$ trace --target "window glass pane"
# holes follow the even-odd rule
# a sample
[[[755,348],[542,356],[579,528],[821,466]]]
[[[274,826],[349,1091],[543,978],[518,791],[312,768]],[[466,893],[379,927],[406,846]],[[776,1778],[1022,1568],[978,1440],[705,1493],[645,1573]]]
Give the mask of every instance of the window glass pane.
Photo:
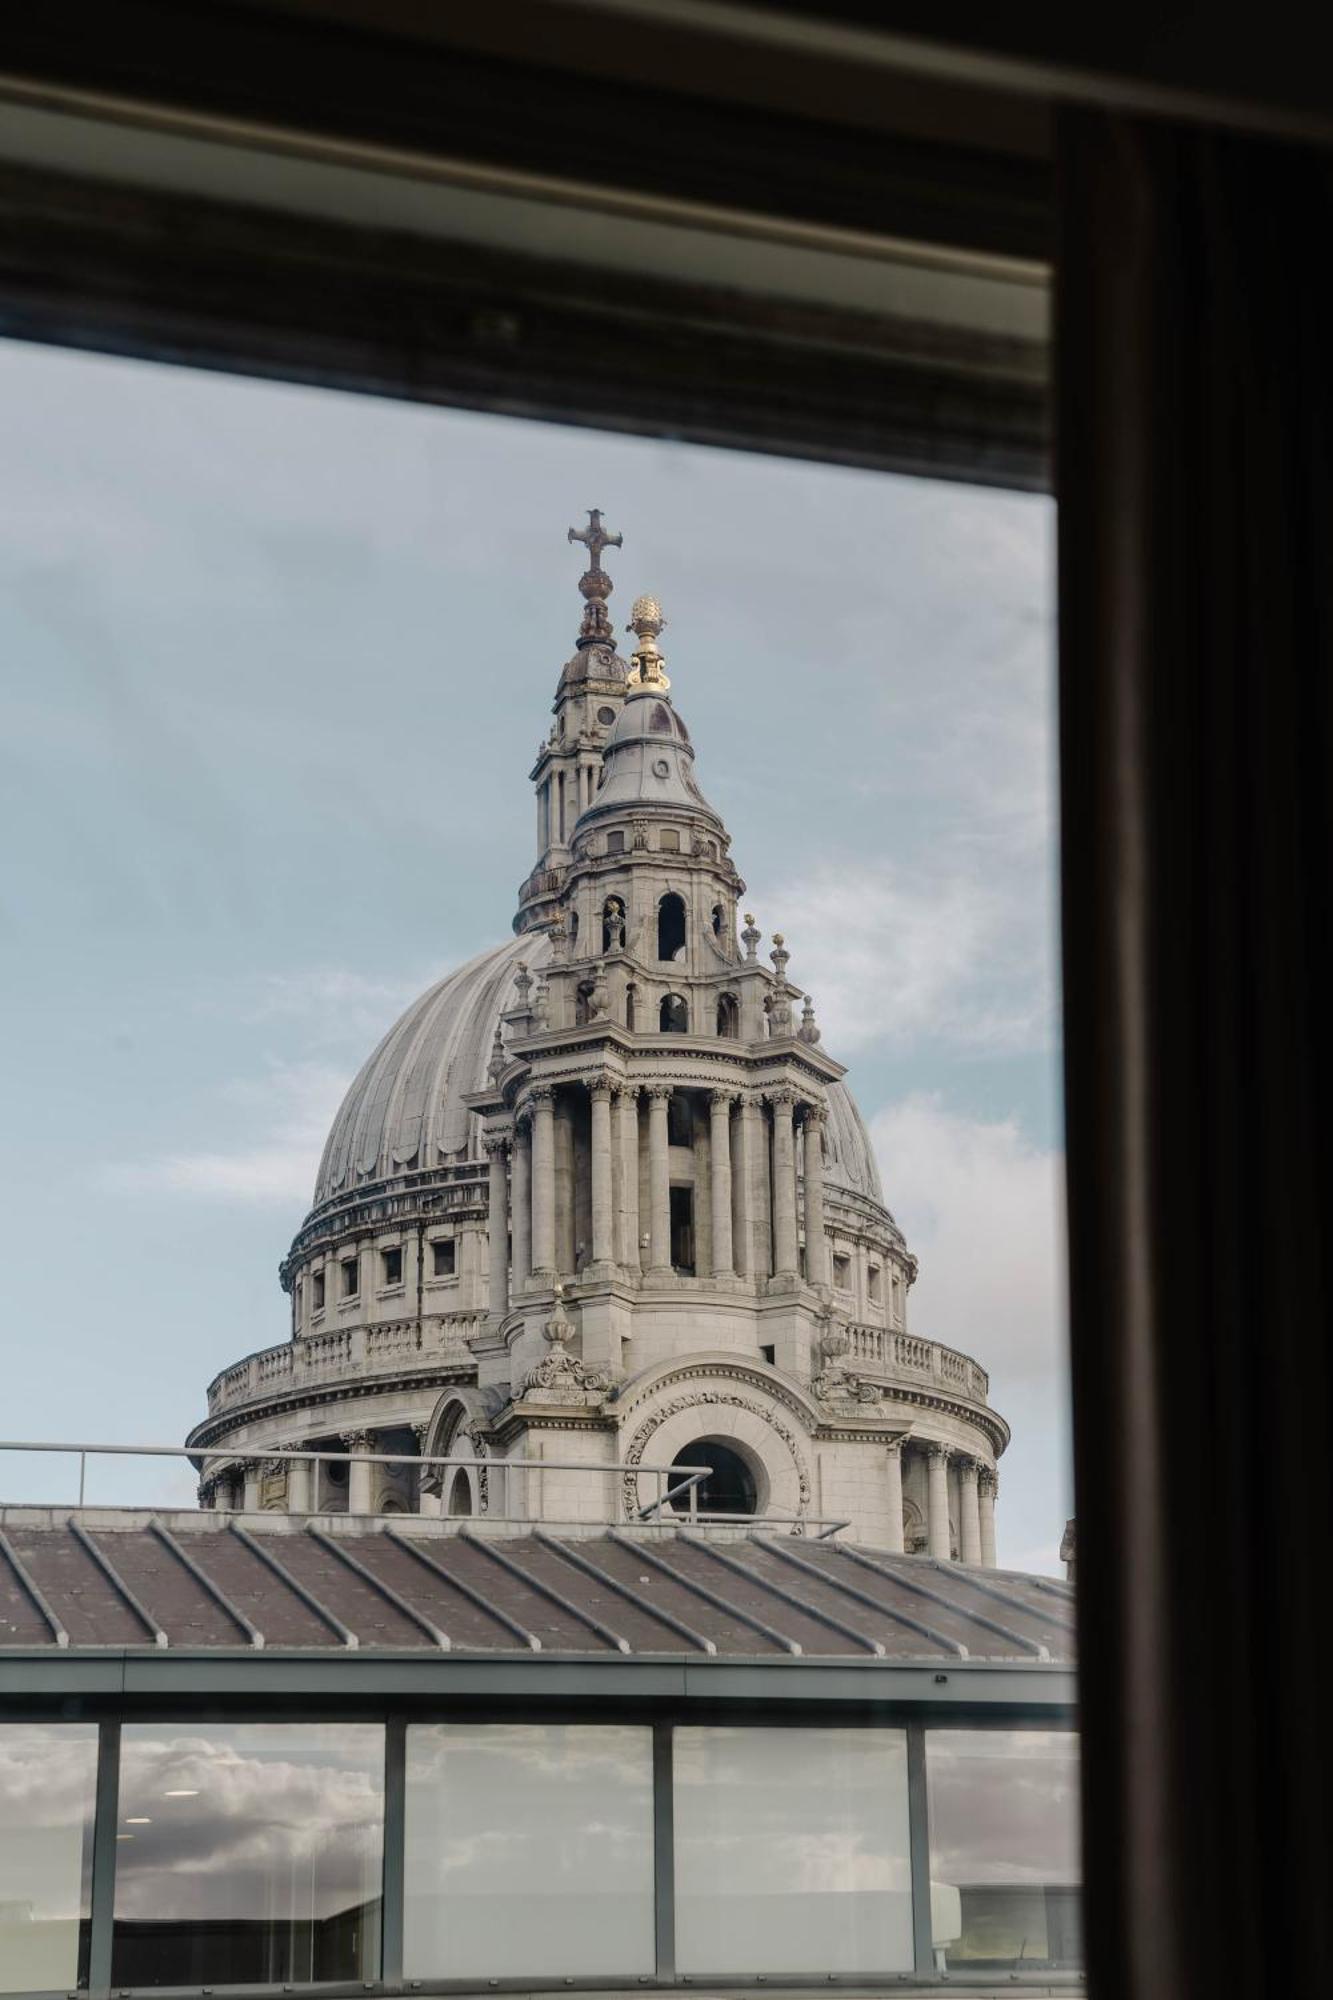
[[[542,1725],[413,1725],[407,1732],[405,1896],[405,1970],[412,1977],[650,1975],[654,1969],[653,1799],[651,1731],[645,1728]]]
[[[379,1725],[262,1725],[190,1727],[132,1725],[123,1729],[117,1853],[113,1979],[118,1985],[155,1986],[375,1978],[379,1972],[382,1883],[384,1735]]]
[[[936,1958],[941,1965],[979,1971],[1078,1968],[1081,1964],[1078,1749],[1074,1732],[930,1730],[926,1741],[932,1864],[932,1907]]]
[[[679,1728],[674,1733],[674,1800],[677,1964],[686,1973],[873,1973],[909,1969],[913,1964],[905,1734],[885,1729]]]
[[[97,1759],[96,1725],[0,1724],[0,1993],[71,1989],[86,1969],[92,1838]]]

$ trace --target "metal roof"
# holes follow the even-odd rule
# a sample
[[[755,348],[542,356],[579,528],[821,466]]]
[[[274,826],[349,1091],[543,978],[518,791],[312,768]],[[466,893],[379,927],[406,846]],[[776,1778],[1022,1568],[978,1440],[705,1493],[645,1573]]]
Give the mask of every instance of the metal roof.
[[[404,1657],[446,1654],[742,1662],[791,1660],[952,1666],[964,1661],[1068,1667],[1073,1657],[1073,1590],[1057,1580],[748,1529],[689,1531],[658,1524],[558,1535],[404,1516],[378,1518],[9,1507],[0,1510],[0,1649],[50,1650],[63,1656],[143,1649],[224,1655],[282,1651],[337,1656],[372,1649]]]

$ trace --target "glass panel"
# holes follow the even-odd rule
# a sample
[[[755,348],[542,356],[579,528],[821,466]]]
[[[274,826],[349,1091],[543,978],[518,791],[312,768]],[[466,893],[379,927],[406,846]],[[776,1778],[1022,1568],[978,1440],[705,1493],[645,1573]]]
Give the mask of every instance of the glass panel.
[[[0,1993],[69,1990],[85,1977],[98,1733],[95,1725],[0,1724]]]
[[[655,1966],[652,1741],[648,1728],[545,1725],[431,1725],[407,1729],[405,1896],[405,1971],[412,1977],[622,1976],[652,1973]]]
[[[113,1981],[138,1987],[374,1978],[379,1972],[382,1889],[384,1733],[378,1725],[262,1725],[190,1727],[132,1725],[123,1730],[117,1854]]]
[[[905,1733],[886,1729],[689,1728],[674,1731],[674,1796],[677,1964],[686,1974],[873,1973],[910,1969],[913,1963]]]
[[[1072,1732],[930,1730],[926,1740],[932,1863],[932,1906],[935,1951],[938,1967],[982,1971],[1074,1969],[1082,1966],[1077,1735]]]

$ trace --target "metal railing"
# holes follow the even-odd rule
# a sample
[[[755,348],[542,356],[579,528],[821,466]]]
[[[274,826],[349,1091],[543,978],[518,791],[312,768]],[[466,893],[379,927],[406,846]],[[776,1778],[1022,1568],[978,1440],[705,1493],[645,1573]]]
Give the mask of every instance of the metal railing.
[[[504,1476],[504,1506],[498,1512],[488,1509],[484,1518],[506,1523],[531,1521],[536,1515],[510,1512],[510,1472],[594,1472],[621,1482],[627,1471],[655,1480],[657,1499],[634,1514],[636,1519],[661,1518],[661,1510],[668,1506],[694,1524],[720,1518],[738,1521],[757,1517],[711,1515],[698,1507],[698,1490],[712,1469],[703,1465],[636,1466],[576,1459],[471,1457],[448,1454],[336,1451],[284,1447],[239,1449],[234,1443],[226,1447],[187,1447],[176,1445],[109,1445],[67,1441],[0,1440],[0,1453],[64,1455],[79,1458],[77,1507],[86,1507],[87,1462],[90,1457],[135,1457],[184,1459],[197,1466],[203,1479],[208,1476],[208,1460],[223,1466],[245,1463],[358,1464],[475,1470]],[[333,1510],[313,1506],[289,1511],[305,1513],[354,1512],[351,1508]],[[623,1518],[616,1507],[611,1516],[618,1522]],[[541,1518],[551,1525],[554,1518],[542,1512]]]

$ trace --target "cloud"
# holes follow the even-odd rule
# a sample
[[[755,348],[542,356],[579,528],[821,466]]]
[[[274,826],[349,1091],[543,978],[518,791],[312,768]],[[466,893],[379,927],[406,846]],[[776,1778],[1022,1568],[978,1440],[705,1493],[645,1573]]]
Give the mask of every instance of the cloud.
[[[889,862],[858,866],[826,864],[779,889],[767,902],[781,913],[797,984],[808,977],[825,1043],[847,1053],[878,1041],[902,1049],[940,1043],[972,1053],[1019,1053],[1048,1047],[1055,1027],[1055,990],[1047,906],[1028,878],[995,880],[962,868],[923,871]]]
[[[224,1009],[249,1027],[282,1020],[298,1025],[307,1043],[349,1042],[363,1053],[415,999],[442,975],[445,968],[409,977],[373,977],[340,967],[314,967],[291,973],[270,973],[258,976],[242,992],[223,1003]]]
[[[253,1203],[284,1205],[309,1202],[324,1142],[349,1080],[346,1071],[310,1062],[272,1063],[263,1083],[236,1083],[226,1094],[249,1111],[263,1128],[252,1143],[234,1149],[171,1153],[149,1161],[112,1163],[101,1172],[102,1186],[119,1193],[162,1193]]]
[[[897,1216],[920,1263],[920,1276],[911,1296],[911,1324],[916,1332],[969,1352],[1007,1381],[1063,1378],[1065,1345],[1062,1154],[1032,1146],[1013,1119],[989,1122],[956,1115],[934,1095],[913,1095],[883,1110],[872,1120],[871,1131]]]

